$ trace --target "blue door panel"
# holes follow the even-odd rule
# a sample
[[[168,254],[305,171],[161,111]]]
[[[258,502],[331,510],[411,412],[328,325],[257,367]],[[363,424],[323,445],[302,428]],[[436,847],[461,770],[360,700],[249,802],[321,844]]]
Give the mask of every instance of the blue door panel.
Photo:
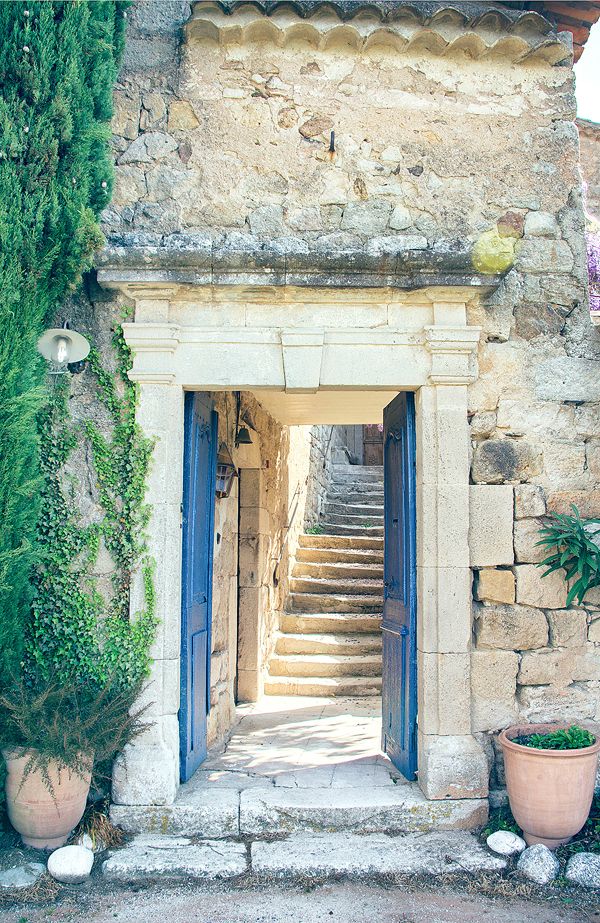
[[[384,601],[382,629],[383,644],[382,729],[383,749],[406,778],[415,779],[417,770],[416,574],[416,528],[415,419],[414,398],[413,394],[401,394],[384,409]]]
[[[206,718],[210,705],[210,678],[212,563],[218,418],[205,394],[189,393],[185,397],[184,430],[184,473],[182,515],[182,603],[180,729],[180,772],[182,781],[187,781],[206,756]]]

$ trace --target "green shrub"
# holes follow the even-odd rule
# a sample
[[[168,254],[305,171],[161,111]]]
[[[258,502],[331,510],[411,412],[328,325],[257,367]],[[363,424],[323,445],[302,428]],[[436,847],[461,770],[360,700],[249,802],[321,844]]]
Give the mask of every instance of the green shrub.
[[[553,552],[537,566],[546,567],[545,576],[558,570],[564,570],[566,582],[573,581],[566,597],[566,607],[570,606],[575,599],[581,604],[588,590],[600,584],[600,549],[597,543],[600,532],[600,519],[582,519],[576,506],[572,505],[573,515],[562,514],[550,514],[551,524],[540,530],[541,539],[538,544]]]
[[[25,775],[34,770],[40,770],[48,788],[53,791],[48,769],[51,761],[55,761],[59,768],[68,768],[83,776],[90,770],[90,755],[97,765],[112,758],[143,729],[143,709],[131,710],[131,696],[140,694],[141,686],[136,689],[123,690],[118,682],[109,681],[100,686],[90,682],[68,683],[42,678],[32,686],[20,678],[0,698],[0,747],[12,750],[26,749],[28,753]]]
[[[560,729],[544,734],[526,734],[514,738],[514,742],[525,747],[546,750],[565,750],[578,749],[592,746],[596,739],[592,733],[576,725],[572,725],[567,729]]]
[[[77,284],[103,239],[96,218],[109,201],[112,185],[112,167],[108,148],[113,86],[124,41],[124,2],[50,2],[52,0],[0,3],[0,447],[0,686],[18,668],[23,656],[24,634],[32,592],[30,574],[37,557],[35,532],[40,506],[39,438],[35,421],[44,403],[45,366],[36,350],[36,341],[67,295]]]

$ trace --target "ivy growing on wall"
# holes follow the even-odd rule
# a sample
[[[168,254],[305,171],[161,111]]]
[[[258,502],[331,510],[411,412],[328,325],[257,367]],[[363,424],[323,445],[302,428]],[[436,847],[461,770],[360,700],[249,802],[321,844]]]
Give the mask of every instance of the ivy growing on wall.
[[[39,437],[35,420],[45,400],[44,364],[36,350],[36,341],[70,291],[74,290],[103,240],[97,218],[111,197],[112,165],[109,147],[112,92],[124,43],[127,5],[119,0],[14,0],[0,4],[0,263],[0,607],[0,687],[11,684],[11,678],[20,668],[32,593],[31,569],[37,558],[35,539],[40,503]],[[66,446],[56,441],[52,450],[57,454],[66,451]]]
[[[154,444],[144,436],[135,420],[136,386],[127,377],[131,357],[119,327],[113,337],[117,358],[116,376],[103,367],[98,350],[92,349],[89,360],[97,397],[107,414],[109,425],[103,428],[87,419],[82,430],[71,420],[68,411],[70,376],[58,376],[40,423],[40,458],[43,477],[42,498],[43,513],[38,526],[38,551],[31,631],[27,641],[25,669],[33,674],[66,683],[76,680],[101,687],[109,682],[119,688],[135,688],[148,671],[156,621],[151,559],[147,555],[145,532],[150,510],[144,500],[146,478]],[[90,524],[82,524],[77,502],[80,484],[68,474],[68,461],[82,438],[86,440],[102,518]],[[144,608],[130,619],[129,600],[131,578],[139,569],[144,583]],[[98,578],[92,576],[100,553],[114,565],[111,592],[98,590]]]

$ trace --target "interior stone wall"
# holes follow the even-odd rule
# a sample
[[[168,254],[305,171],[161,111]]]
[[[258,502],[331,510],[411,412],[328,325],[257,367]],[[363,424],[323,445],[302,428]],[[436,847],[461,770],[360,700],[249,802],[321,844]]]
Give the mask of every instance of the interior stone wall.
[[[289,548],[295,547],[288,541],[289,497],[294,466],[303,455],[309,458],[310,430],[306,426],[292,441],[289,428],[280,425],[251,394],[241,392],[242,415],[253,424],[250,433],[254,445],[235,448],[236,404],[233,392],[216,392],[212,394],[219,417],[219,443],[227,445],[239,473],[229,497],[216,500],[213,574],[211,680],[211,709],[208,722],[208,746],[223,742],[234,721],[236,698],[236,671],[240,667],[237,694],[242,701],[252,700],[261,695],[262,684],[287,590]]]
[[[600,340],[589,321],[586,291],[584,223],[572,68],[539,61],[515,63],[497,55],[472,60],[466,56],[439,57],[419,49],[399,55],[387,47],[357,51],[341,43],[318,49],[301,42],[281,47],[269,41],[221,46],[211,39],[186,45],[181,36],[191,5],[177,2],[160,4],[138,3],[132,8],[125,63],[115,95],[114,145],[117,177],[114,200],[105,213],[105,229],[132,246],[184,231],[205,239],[231,233],[238,248],[255,239],[292,241],[299,252],[341,253],[356,246],[377,253],[423,250],[433,252],[446,240],[468,248],[497,227],[513,242],[514,264],[496,292],[469,312],[469,323],[483,328],[478,354],[479,378],[470,388],[469,417],[472,440],[470,517],[504,523],[473,543],[472,725],[488,752],[492,782],[501,783],[501,768],[493,761],[496,732],[514,720],[600,719],[600,599],[591,596],[583,607],[565,608],[566,589],[559,576],[542,579],[535,541],[549,511],[568,512],[574,502],[585,516],[600,516]],[[283,454],[266,478],[276,492],[283,482]],[[305,501],[309,520],[316,510],[314,497]],[[335,154],[329,151],[330,131],[335,130]]]

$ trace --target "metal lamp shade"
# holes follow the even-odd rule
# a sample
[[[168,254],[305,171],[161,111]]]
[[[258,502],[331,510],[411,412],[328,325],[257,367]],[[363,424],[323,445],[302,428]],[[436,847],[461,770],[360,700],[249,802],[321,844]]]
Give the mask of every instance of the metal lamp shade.
[[[45,331],[38,341],[38,350],[48,361],[64,366],[82,361],[88,356],[90,349],[90,344],[84,336],[68,328],[53,328]],[[57,350],[62,341],[65,341],[66,355],[63,359],[57,357]]]

